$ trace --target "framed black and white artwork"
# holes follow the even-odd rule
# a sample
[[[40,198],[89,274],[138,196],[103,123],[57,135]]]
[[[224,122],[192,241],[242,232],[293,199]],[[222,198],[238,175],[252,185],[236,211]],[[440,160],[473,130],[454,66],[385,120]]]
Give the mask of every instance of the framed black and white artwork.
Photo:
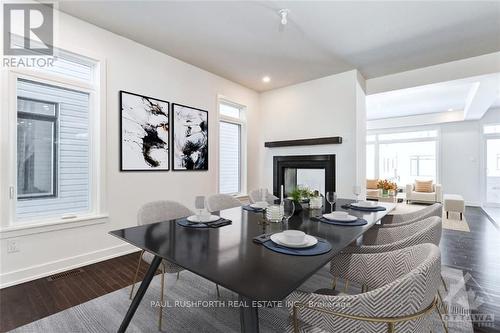
[[[208,112],[204,110],[198,109],[183,105],[172,103],[173,131],[173,171],[187,171],[208,170]]]
[[[164,171],[169,170],[169,158],[170,154],[169,149],[169,102],[120,90],[120,103],[121,111],[120,115],[121,133],[121,158],[120,169],[123,171]]]

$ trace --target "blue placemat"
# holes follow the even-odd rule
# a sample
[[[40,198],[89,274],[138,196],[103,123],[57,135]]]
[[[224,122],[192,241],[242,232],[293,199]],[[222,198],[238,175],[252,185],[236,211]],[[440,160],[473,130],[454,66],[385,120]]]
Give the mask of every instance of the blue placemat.
[[[250,206],[250,205],[246,205],[242,207],[245,210],[255,212],[262,212],[265,210],[261,208],[255,208]]]
[[[350,226],[359,226],[366,225],[368,222],[364,219],[358,218],[356,221],[348,222],[339,221],[329,220],[323,217],[319,217],[321,218],[314,218],[318,221],[324,223],[333,225]]]
[[[232,222],[233,221],[229,220],[221,218],[219,220],[211,222],[205,223],[193,223],[187,220],[187,218],[183,218],[176,221],[177,224],[184,227],[193,228],[216,228],[231,224]]]
[[[381,211],[385,211],[386,209],[385,207],[379,206],[371,208],[367,208],[355,206],[353,206],[349,204],[350,205],[346,205],[340,206],[345,209],[350,209],[362,211],[372,212]]]
[[[327,241],[323,239],[316,237],[318,239],[318,243],[314,246],[304,249],[290,248],[283,246],[277,244],[270,240],[261,244],[271,250],[276,252],[289,255],[302,256],[309,256],[320,255],[329,252],[332,248],[331,244]]]

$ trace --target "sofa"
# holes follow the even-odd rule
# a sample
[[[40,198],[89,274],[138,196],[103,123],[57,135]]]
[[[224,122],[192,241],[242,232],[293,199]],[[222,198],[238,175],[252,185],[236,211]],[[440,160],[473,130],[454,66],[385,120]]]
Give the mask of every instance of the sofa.
[[[369,199],[375,199],[379,197],[380,192],[377,186],[379,180],[377,179],[367,179],[366,182],[366,197]]]
[[[406,184],[406,202],[408,203],[411,201],[415,202],[430,203],[442,203],[442,189],[441,184],[434,184],[433,182],[428,191],[416,191],[416,183],[412,184]],[[426,183],[425,181],[420,183]]]

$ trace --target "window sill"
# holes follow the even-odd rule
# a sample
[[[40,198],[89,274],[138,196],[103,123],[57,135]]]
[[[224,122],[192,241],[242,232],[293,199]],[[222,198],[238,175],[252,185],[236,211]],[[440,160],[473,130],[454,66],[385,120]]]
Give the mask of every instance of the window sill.
[[[13,225],[1,228],[0,231],[0,239],[4,239],[18,237],[28,235],[61,230],[105,223],[108,219],[108,214],[97,214],[93,215],[83,216],[65,220],[49,220],[38,223],[32,223]]]

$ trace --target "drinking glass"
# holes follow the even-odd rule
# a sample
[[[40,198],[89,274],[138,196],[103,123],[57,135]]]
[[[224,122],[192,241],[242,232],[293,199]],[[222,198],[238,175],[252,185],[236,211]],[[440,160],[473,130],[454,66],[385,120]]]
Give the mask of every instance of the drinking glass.
[[[286,224],[288,221],[293,215],[295,211],[295,206],[293,200],[287,199],[286,198],[283,202],[282,206],[283,212],[283,220]]]
[[[205,196],[196,196],[195,199],[195,208],[198,216],[202,215],[205,209]]]
[[[333,207],[336,202],[337,197],[336,192],[327,192],[326,195],[326,200],[330,203],[331,207],[331,211],[329,212],[333,212]]]
[[[357,185],[354,185],[353,188],[353,194],[355,194],[356,198],[357,203],[359,200],[359,196],[361,193],[361,186]]]

